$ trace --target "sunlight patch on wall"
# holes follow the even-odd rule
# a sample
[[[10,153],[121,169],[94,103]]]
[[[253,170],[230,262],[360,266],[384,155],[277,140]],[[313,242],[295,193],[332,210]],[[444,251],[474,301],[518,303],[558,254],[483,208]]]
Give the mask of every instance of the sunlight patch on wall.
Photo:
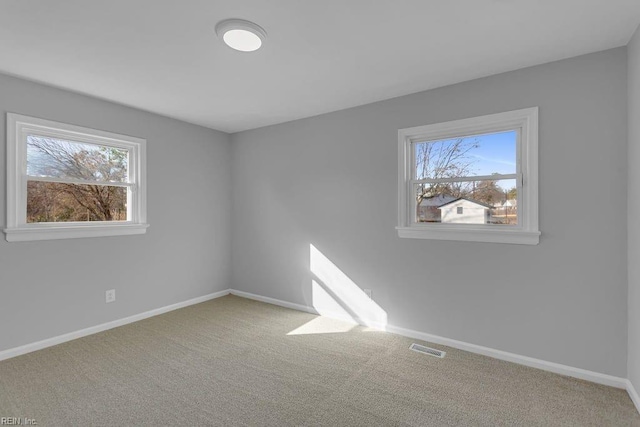
[[[310,270],[317,280],[312,280],[312,305],[320,313],[327,316],[341,318],[345,312],[352,319],[367,326],[383,329],[387,326],[387,313],[371,299],[342,271],[311,243],[310,245]],[[338,316],[333,315],[337,306],[341,308],[338,312]]]
[[[357,324],[357,320],[341,305],[319,284],[314,280],[312,280],[312,305],[320,315],[349,322],[353,324]]]

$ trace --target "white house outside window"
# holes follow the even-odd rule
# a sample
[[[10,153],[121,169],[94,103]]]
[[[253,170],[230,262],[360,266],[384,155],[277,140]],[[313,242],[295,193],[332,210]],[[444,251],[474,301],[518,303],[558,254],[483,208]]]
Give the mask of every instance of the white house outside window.
[[[491,115],[399,130],[399,204],[398,233],[399,237],[526,244],[539,243],[538,216],[538,107]]]
[[[146,141],[142,139],[10,113],[7,117],[7,225],[5,231],[7,241],[17,241],[141,234],[146,231]]]

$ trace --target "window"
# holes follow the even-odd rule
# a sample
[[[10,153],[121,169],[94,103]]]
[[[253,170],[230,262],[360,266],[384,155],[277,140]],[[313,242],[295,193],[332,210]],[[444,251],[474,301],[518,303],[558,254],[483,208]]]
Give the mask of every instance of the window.
[[[22,241],[141,234],[146,231],[146,140],[15,114],[7,113],[7,226],[5,232],[7,241]]]
[[[400,237],[414,238],[524,244],[538,244],[540,233],[538,229],[538,107],[474,118],[399,130],[399,215],[397,231]]]

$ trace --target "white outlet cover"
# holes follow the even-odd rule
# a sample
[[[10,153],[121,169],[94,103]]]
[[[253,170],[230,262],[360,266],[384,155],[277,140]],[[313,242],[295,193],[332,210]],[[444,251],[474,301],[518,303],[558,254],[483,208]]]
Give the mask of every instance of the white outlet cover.
[[[111,289],[113,290],[107,290],[105,293],[105,297],[106,303],[114,302],[116,298],[115,291],[115,289]]]

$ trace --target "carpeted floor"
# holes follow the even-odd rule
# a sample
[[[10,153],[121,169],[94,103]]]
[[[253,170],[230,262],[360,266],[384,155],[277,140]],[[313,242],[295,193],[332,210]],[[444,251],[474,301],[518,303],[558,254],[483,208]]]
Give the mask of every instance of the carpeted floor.
[[[448,352],[444,360],[408,350],[413,340],[238,297],[227,296],[12,359],[0,362],[0,416],[36,418],[38,426],[89,425],[159,425],[382,426],[402,425],[425,426],[465,425],[480,426],[513,425],[640,426],[640,418],[626,392],[441,346],[433,345]]]

